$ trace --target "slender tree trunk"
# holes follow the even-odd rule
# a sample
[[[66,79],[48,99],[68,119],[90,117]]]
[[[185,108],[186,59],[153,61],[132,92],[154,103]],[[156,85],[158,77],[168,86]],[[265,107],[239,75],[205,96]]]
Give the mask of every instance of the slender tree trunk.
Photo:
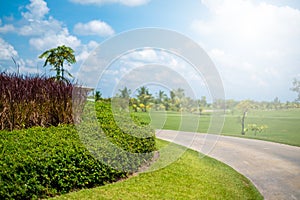
[[[247,112],[248,111],[244,111],[243,114],[241,122],[242,124],[242,130],[241,134],[244,135],[245,135],[245,119]]]

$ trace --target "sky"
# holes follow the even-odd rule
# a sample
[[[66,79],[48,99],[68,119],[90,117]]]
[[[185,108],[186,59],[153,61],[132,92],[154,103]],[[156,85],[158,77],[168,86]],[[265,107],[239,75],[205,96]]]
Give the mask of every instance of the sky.
[[[107,67],[101,77],[95,77],[88,73],[82,76],[84,63],[99,62],[99,60],[93,60],[93,54],[101,52],[102,44],[125,32],[150,27],[173,31],[189,38],[196,43],[203,49],[214,64],[224,87],[226,99],[250,99],[260,101],[271,101],[277,97],[283,102],[296,100],[297,95],[290,90],[293,80],[300,77],[300,2],[295,0],[159,0],[53,0],[0,0],[0,71],[17,72],[12,56],[16,61],[22,74],[49,74],[50,67],[43,68],[44,60],[37,58],[41,53],[48,49],[63,45],[73,48],[75,52],[77,63],[66,68],[82,83],[95,88],[91,83],[96,79],[96,86],[100,89],[104,96],[108,96],[131,81],[142,79],[147,74],[151,77],[161,77],[153,80],[155,86],[159,80],[168,80],[169,85],[160,84],[160,87],[169,90],[184,83],[197,92],[196,96],[207,95],[212,92],[207,84],[208,77],[196,72],[191,64],[180,55],[165,50],[146,47],[141,49],[125,52]],[[147,81],[138,83],[151,86]]]

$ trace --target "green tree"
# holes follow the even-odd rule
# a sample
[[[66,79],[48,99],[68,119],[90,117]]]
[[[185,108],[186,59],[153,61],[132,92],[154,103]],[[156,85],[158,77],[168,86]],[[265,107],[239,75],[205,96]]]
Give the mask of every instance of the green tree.
[[[185,95],[184,89],[180,88],[179,88],[175,90],[174,89],[175,96],[180,99],[182,99],[186,96]]]
[[[281,103],[278,97],[276,97],[273,102],[274,107],[276,110],[281,108]]]
[[[167,100],[167,96],[164,91],[160,90],[159,91],[157,99],[158,102],[156,103],[162,104],[165,100],[166,98]]]
[[[207,105],[207,103],[206,96],[202,96],[200,100],[198,101],[199,113],[201,115],[204,109]]]
[[[147,107],[152,98],[152,96],[149,92],[148,88],[147,88],[144,86],[143,86],[139,88],[137,92],[138,92],[137,98],[138,98],[140,104],[139,105],[143,112],[147,112]]]
[[[294,79],[293,83],[293,87],[290,89],[295,92],[296,92],[298,96],[296,100],[297,101],[299,101],[300,103],[300,80]]]
[[[173,90],[171,91],[170,92],[170,103],[173,104],[174,104],[175,100],[175,94]]]
[[[120,88],[119,91],[120,92],[119,95],[121,98],[129,99],[130,98],[131,90],[126,87],[125,87],[121,90]]]
[[[185,101],[185,97],[186,99],[185,95],[184,90],[185,89],[179,88],[175,90],[172,90],[170,94],[172,101],[173,107],[174,105],[177,111],[181,111],[182,109],[183,104]]]
[[[126,110],[128,109],[128,105],[131,106],[133,106],[132,102],[130,98],[131,90],[129,89],[125,86],[123,89],[119,89],[119,93],[115,96],[117,97],[113,99],[116,100],[121,107],[121,108]],[[135,110],[136,112],[136,109]]]
[[[97,101],[101,100],[102,93],[100,91],[96,91],[95,96],[95,101]]]
[[[69,80],[65,78],[65,73],[66,73],[71,77],[73,76],[64,68],[64,64],[67,63],[68,65],[76,63],[76,60],[74,54],[74,50],[71,48],[64,45],[51,49],[46,51],[39,56],[39,58],[46,58],[44,65],[44,67],[45,67],[49,64],[53,66],[53,68],[52,70],[56,71],[56,79],[58,80],[62,80],[67,81]]]
[[[157,110],[162,110],[167,109],[168,107],[168,98],[164,91],[160,90],[159,91],[156,95],[156,97],[154,101],[156,111]],[[166,107],[167,105],[167,108]]]
[[[130,98],[130,104],[135,112],[139,111],[138,110],[138,100],[135,98]]]

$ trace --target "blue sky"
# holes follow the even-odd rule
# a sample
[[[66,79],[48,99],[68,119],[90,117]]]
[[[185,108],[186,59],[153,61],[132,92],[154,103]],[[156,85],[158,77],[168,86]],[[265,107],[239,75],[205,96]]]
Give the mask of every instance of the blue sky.
[[[77,64],[69,68],[72,74],[76,75],[81,66],[96,47],[104,41],[122,32],[138,28],[151,27],[156,27],[173,30],[188,36],[202,47],[210,57],[218,70],[224,86],[226,98],[265,100],[272,100],[276,97],[283,101],[293,101],[297,96],[288,89],[292,86],[292,80],[300,77],[300,4],[298,0],[267,0],[263,1],[253,0],[163,0],[65,0],[58,1],[49,0],[0,0],[0,71],[16,71],[11,57],[15,58],[20,67],[21,73],[45,73],[48,69],[42,68],[43,60],[37,58],[45,50],[64,44],[73,48],[76,52]],[[175,71],[179,73],[186,73],[185,79],[193,79],[192,72],[187,73],[188,64],[176,57],[152,50],[147,49],[128,56],[118,62],[111,69],[104,80],[100,80],[102,93],[109,95],[110,88],[105,86],[118,84],[120,74],[129,73],[130,69],[125,67],[129,60],[132,66],[137,63],[136,55],[140,63],[143,62],[141,58],[154,60],[164,65],[173,66]],[[197,83],[190,83],[192,88],[198,88]],[[80,80],[84,82],[89,80]]]

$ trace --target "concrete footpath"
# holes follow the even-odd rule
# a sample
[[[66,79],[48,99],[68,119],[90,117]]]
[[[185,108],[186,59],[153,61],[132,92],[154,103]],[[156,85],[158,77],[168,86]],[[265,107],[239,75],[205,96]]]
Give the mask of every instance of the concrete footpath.
[[[182,132],[166,130],[157,130],[156,133],[157,138],[176,143],[198,151],[229,165],[237,171],[247,177],[259,190],[266,200],[277,200],[288,199],[295,200],[300,199],[300,148],[292,146],[270,142],[248,139],[234,137],[203,134],[187,132]]]

